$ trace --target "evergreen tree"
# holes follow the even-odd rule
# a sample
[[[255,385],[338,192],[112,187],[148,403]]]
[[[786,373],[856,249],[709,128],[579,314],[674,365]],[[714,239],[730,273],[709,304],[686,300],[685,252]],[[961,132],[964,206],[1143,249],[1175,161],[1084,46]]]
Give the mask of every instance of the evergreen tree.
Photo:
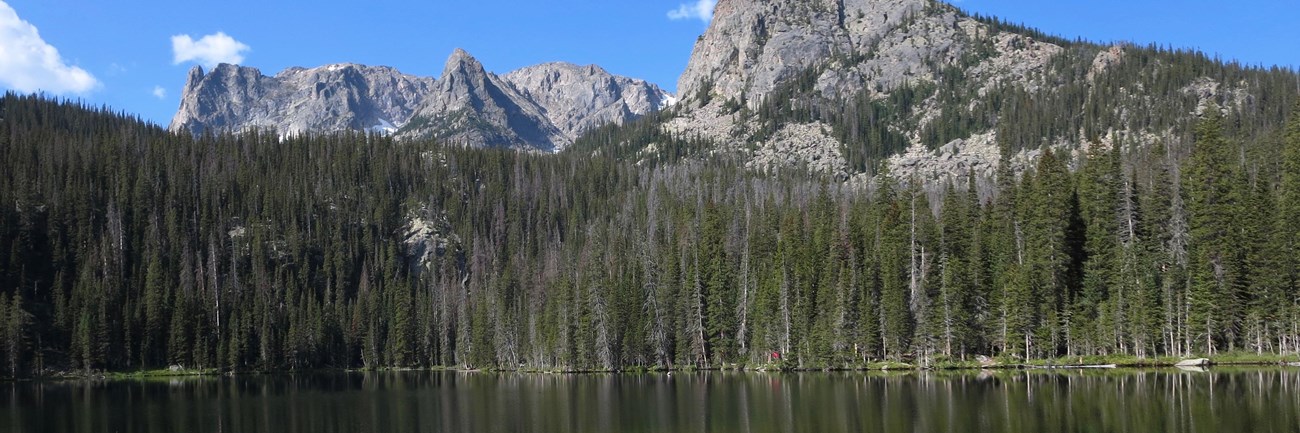
[[[1231,166],[1233,147],[1222,135],[1222,118],[1217,107],[1209,107],[1206,116],[1196,128],[1196,140],[1187,172],[1188,218],[1192,243],[1190,268],[1191,285],[1188,297],[1190,301],[1187,328],[1201,351],[1212,354],[1222,346],[1224,334],[1233,323],[1236,302],[1231,285],[1236,277],[1231,249],[1235,210],[1233,183],[1236,179]]]
[[[1281,351],[1293,351],[1300,350],[1300,103],[1297,103],[1290,117],[1283,140],[1283,156],[1281,182],[1277,207],[1274,234],[1271,238],[1277,247],[1275,251],[1281,259],[1279,278],[1281,293],[1286,295],[1278,301],[1283,310],[1280,314],[1284,337]]]

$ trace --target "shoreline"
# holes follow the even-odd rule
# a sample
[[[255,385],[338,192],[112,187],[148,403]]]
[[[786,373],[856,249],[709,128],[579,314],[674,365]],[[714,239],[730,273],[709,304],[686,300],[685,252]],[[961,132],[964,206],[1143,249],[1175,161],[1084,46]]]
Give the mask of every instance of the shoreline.
[[[1081,357],[1031,360],[1027,362],[1003,362],[996,360],[984,363],[973,361],[934,363],[928,366],[897,362],[876,362],[856,365],[795,367],[778,364],[743,365],[739,364],[704,367],[676,367],[670,368],[633,366],[621,369],[602,370],[525,368],[515,369],[436,367],[329,368],[296,370],[244,371],[223,371],[215,369],[177,369],[173,368],[132,371],[80,372],[71,371],[30,378],[2,378],[0,382],[85,380],[103,381],[207,377],[382,372],[452,372],[468,374],[481,373],[510,373],[554,375],[678,373],[712,372],[731,372],[799,373],[806,372],[940,372],[1042,370],[1168,369],[1177,368],[1194,371],[1218,367],[1300,367],[1300,355],[1284,355],[1230,354],[1217,357],[1195,358],[1162,357],[1141,359],[1129,357]],[[1178,365],[1181,361],[1205,361],[1192,365]]]

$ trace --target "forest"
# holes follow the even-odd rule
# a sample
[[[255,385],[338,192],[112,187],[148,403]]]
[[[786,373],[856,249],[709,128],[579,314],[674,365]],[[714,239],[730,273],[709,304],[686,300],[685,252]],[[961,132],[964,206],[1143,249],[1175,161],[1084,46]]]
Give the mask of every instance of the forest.
[[[130,371],[174,365],[223,371],[274,371],[352,368],[441,367],[578,371],[775,365],[781,368],[851,368],[885,360],[927,366],[984,355],[1013,360],[1102,355],[1148,357],[1247,352],[1280,354],[1300,352],[1300,107],[1274,132],[1246,134],[1216,107],[1199,116],[1189,138],[1147,147],[1093,144],[1077,154],[1044,146],[1034,168],[1022,174],[1003,169],[985,183],[959,175],[937,188],[887,175],[865,185],[798,170],[759,172],[722,153],[633,162],[608,152],[544,154],[402,142],[367,133],[279,138],[276,134],[178,135],[124,114],[65,101],[9,94],[0,103],[0,376],[25,377],[72,371]]]

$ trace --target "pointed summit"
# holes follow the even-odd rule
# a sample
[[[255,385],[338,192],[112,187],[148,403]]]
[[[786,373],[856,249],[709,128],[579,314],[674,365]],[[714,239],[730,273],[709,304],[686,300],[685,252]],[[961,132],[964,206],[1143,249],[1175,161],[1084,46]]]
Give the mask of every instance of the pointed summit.
[[[449,58],[449,62],[453,60],[461,59],[465,59],[474,60],[473,56],[468,53],[465,49],[458,47],[453,50],[453,52]]]
[[[200,65],[195,65],[189,70],[186,86],[186,88],[190,88],[197,85],[203,78],[205,74],[203,69]]]
[[[448,56],[440,79],[410,76],[389,67],[340,62],[312,68],[290,67],[270,77],[253,68],[223,64],[206,71],[197,67],[190,70],[181,106],[171,124],[172,131],[220,131],[273,130],[282,135],[347,131],[376,131],[404,139],[430,138],[473,147],[505,147],[545,151],[563,149],[580,133],[608,122],[625,122],[655,110],[670,96],[644,81],[610,75],[598,66],[580,67],[563,62],[535,70],[530,79],[513,82],[490,72],[466,50],[457,48]]]
[[[486,75],[486,71],[481,63],[475,58],[462,48],[456,48],[446,61],[441,79],[445,80],[449,77],[459,75],[467,75],[471,76],[482,75]]]

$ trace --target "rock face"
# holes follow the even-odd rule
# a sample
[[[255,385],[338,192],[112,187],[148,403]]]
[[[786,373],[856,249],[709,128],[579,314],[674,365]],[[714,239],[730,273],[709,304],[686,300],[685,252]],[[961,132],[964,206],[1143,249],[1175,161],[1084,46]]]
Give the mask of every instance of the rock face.
[[[463,50],[457,49],[447,61],[442,75],[410,121],[397,132],[398,138],[432,138],[451,143],[475,147],[495,147],[528,148],[551,151],[563,148],[571,140],[546,118],[542,107],[522,95],[511,85],[494,74],[488,73],[479,62]]]
[[[1196,116],[1211,106],[1249,111],[1260,99],[1246,81],[1221,83],[1210,77],[1197,78],[1176,94],[1161,94],[1133,78],[1135,68],[1151,76],[1168,76],[1157,61],[1135,59],[1140,48],[1073,43],[993,20],[970,16],[948,4],[933,0],[718,0],[711,25],[699,39],[677,89],[682,100],[660,126],[668,134],[695,136],[715,144],[714,152],[735,152],[747,158],[746,165],[756,169],[799,165],[840,177],[871,176],[863,172],[882,167],[897,178],[939,182],[969,174],[987,178],[1008,162],[1015,174],[1033,166],[1044,145],[1076,156],[1090,145],[1118,143],[1137,148],[1176,139],[1168,122],[1157,127],[1134,122],[1113,122],[1097,131],[1052,131],[1039,137],[1003,138],[999,125],[1011,95],[1023,101],[1082,101],[1101,96],[1123,100],[1100,118],[1130,119],[1145,111],[1187,106],[1188,116]],[[880,165],[867,170],[850,166],[850,145],[871,150],[872,142],[845,143],[845,130],[878,119],[849,118],[842,124],[834,124],[825,116],[794,113],[800,107],[821,107],[823,113],[863,100],[885,105],[878,113],[900,113],[897,118],[879,121],[888,132],[904,138],[901,148],[891,142],[887,155],[873,156]],[[1069,108],[1055,107],[1054,116],[1085,112],[1084,102]],[[932,133],[965,122],[959,135]],[[900,108],[894,96],[907,90],[907,108]],[[1000,145],[1011,150],[1004,157]],[[791,101],[773,100],[775,94]]]
[[[1176,365],[1178,367],[1202,367],[1210,365],[1210,360],[1203,358],[1197,358],[1195,359],[1187,359],[1179,361]]]
[[[610,123],[619,123],[672,105],[676,100],[655,85],[642,80],[613,75],[596,65],[580,66],[568,63],[556,62],[527,67],[509,73],[500,77],[513,85],[523,96],[541,106],[547,119],[571,139],[592,128]]]
[[[338,64],[309,69],[291,68],[271,77],[265,76],[257,69],[222,63],[207,74],[197,65],[190,71],[180,107],[169,128],[174,131],[188,130],[194,133],[273,128],[283,134],[375,129],[391,130],[411,116],[415,108],[433,88],[434,80],[406,75],[387,67],[371,67],[353,64]]]
[[[587,129],[607,123],[620,123],[658,110],[674,99],[667,92],[645,81],[612,75],[598,67],[553,63],[524,68],[501,77],[491,73],[465,51],[457,49],[450,57],[439,79],[405,75],[392,68],[345,64],[289,69],[268,78],[255,68],[223,64],[206,73],[199,67],[191,69],[180,107],[169,129],[196,133],[274,128],[281,135],[369,130],[395,134],[400,138],[433,138],[474,147],[507,147],[550,151],[562,149]]]
[[[716,7],[712,24],[695,45],[694,53],[678,84],[679,93],[688,99],[703,90],[713,92],[725,98],[744,98],[752,104],[759,101],[782,81],[792,77],[806,69],[834,59],[871,51],[888,33],[926,8],[928,0],[777,0],[720,0]],[[941,45],[949,42],[934,40]]]
[[[445,214],[441,212],[434,213],[427,208],[422,208],[417,211],[410,212],[405,225],[401,228],[402,238],[402,245],[408,261],[408,269],[413,275],[417,276],[426,271],[435,258],[444,256],[449,248],[457,248],[460,242]]]
[[[663,129],[678,133],[689,131],[716,142],[723,149],[753,149],[749,166],[802,165],[824,173],[851,174],[840,143],[827,132],[831,127],[794,124],[780,126],[775,134],[753,143],[746,133],[758,129],[751,116],[736,116],[721,107],[738,105],[755,111],[773,91],[796,78],[813,79],[812,92],[817,99],[842,101],[863,96],[882,101],[898,88],[942,81],[944,73],[956,69],[980,93],[1009,85],[1022,86],[1030,93],[1044,87],[1040,76],[1061,47],[1014,33],[1000,32],[946,4],[924,0],[719,0],[712,25],[696,43],[690,63],[677,84],[683,103]],[[994,131],[976,131],[970,138],[953,141],[942,150],[924,146],[919,131],[942,115],[936,96],[918,102],[914,115],[895,131],[907,137],[911,151],[888,162],[893,174],[904,178],[920,172],[931,179],[945,177],[952,173],[993,173],[999,162]]]

